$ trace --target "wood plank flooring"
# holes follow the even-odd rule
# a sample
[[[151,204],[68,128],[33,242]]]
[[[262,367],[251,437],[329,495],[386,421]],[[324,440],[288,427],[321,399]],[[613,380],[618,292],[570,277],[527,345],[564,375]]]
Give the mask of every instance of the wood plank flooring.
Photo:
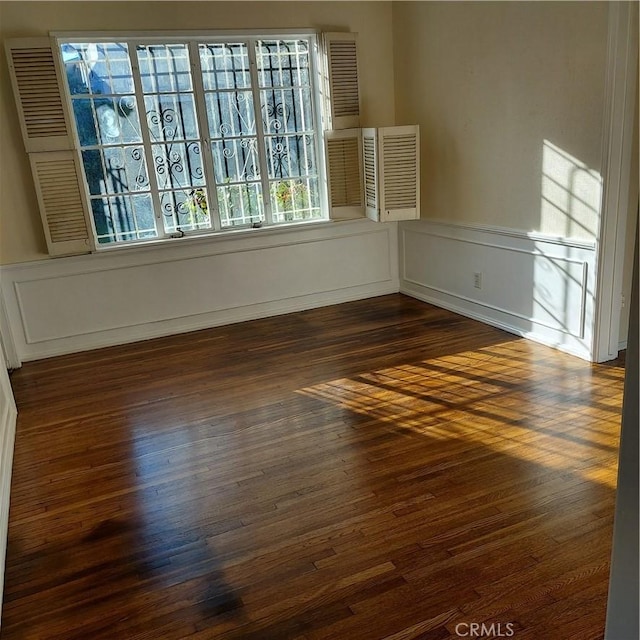
[[[401,295],[394,295],[27,364],[11,375],[19,411],[13,478],[2,639],[98,640],[145,639],[298,640],[434,640],[465,637],[513,637],[517,640],[589,640],[603,638],[614,504],[623,368],[622,361],[597,366]]]

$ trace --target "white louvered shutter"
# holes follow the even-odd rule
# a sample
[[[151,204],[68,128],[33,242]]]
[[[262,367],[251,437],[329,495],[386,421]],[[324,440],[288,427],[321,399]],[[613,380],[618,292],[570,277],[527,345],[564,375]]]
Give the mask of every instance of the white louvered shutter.
[[[420,207],[419,126],[409,126],[378,128],[378,157],[379,165],[378,174],[379,184],[378,191],[380,210],[380,220],[384,222],[419,218]]]
[[[324,44],[327,63],[327,73],[329,101],[330,128],[335,130],[352,128],[360,126],[360,97],[358,77],[357,50],[357,36],[353,33],[324,33]]]
[[[362,133],[363,167],[365,212],[368,217],[375,221],[380,221],[380,215],[378,189],[378,164],[377,133],[377,129],[373,128],[363,128]]]
[[[325,154],[327,166],[327,171],[329,206],[329,214],[331,219],[346,219],[363,217],[364,209],[361,140],[360,129],[345,129],[345,130],[325,132]]]
[[[45,234],[50,254],[55,256],[85,253],[89,250],[89,239],[80,184],[81,174],[74,151],[60,151],[36,153],[29,154],[41,214],[43,218]]]
[[[91,251],[92,245],[89,231],[86,199],[79,162],[73,149],[73,141],[61,81],[61,72],[50,38],[7,39],[6,49],[10,72],[25,148],[29,154],[37,197],[50,255],[55,256],[87,253]]]
[[[49,151],[73,148],[63,105],[62,91],[59,83],[55,57],[49,38],[8,39],[6,46],[11,78],[22,130],[25,147],[28,152]]]

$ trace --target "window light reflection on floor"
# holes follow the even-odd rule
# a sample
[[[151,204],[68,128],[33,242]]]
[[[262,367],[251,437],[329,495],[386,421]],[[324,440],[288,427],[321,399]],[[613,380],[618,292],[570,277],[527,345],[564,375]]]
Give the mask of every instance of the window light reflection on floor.
[[[577,473],[580,477],[612,487],[616,486],[617,446],[611,446],[612,438],[617,442],[620,418],[622,368],[591,369],[582,362],[567,356],[565,387],[561,382],[548,389],[546,383],[550,366],[557,373],[557,359],[546,361],[530,357],[521,349],[505,343],[480,349],[485,359],[480,360],[469,352],[394,367],[321,383],[299,390],[303,394],[330,402],[345,409],[388,425],[390,429],[412,436],[424,436],[433,440],[471,440],[484,447],[554,469]],[[576,384],[576,376],[595,377],[582,391]],[[581,409],[588,403],[597,413],[598,420],[582,415]],[[612,384],[618,385],[615,392],[611,393]],[[518,378],[512,375],[517,368]]]

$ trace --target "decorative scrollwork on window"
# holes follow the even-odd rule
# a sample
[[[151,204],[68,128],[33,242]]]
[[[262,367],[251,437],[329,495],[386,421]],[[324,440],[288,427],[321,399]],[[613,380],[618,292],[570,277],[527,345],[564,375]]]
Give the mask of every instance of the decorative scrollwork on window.
[[[118,100],[118,110],[120,114],[126,117],[134,110],[136,105],[135,98],[132,96],[121,96]]]
[[[201,150],[200,143],[194,141],[186,144],[186,148],[187,158],[191,158],[193,156],[201,156]],[[198,164],[194,166],[192,163],[189,163],[189,173],[190,177],[199,180],[203,178],[204,174],[202,164]]]
[[[161,207],[163,215],[168,219],[168,227],[172,228],[183,225],[188,226],[208,224],[209,220],[209,216],[208,207],[205,190],[201,188],[197,188],[185,193],[180,192],[166,193],[162,194],[161,199]]]
[[[280,101],[277,101],[275,95],[271,95],[263,109],[267,131],[272,131],[276,133],[287,129],[287,125],[291,116],[291,110],[289,106]]]
[[[143,149],[139,147],[133,147],[130,152],[131,158],[137,163],[138,169],[135,179],[136,189],[146,189],[149,184],[149,180],[145,170]]]
[[[158,133],[160,140],[169,141],[175,140],[178,132],[179,123],[176,122],[176,113],[174,109],[170,108],[161,108],[158,110],[149,110],[146,114],[149,125],[150,132],[153,134]]]
[[[222,157],[225,162],[229,162],[230,166],[225,168],[226,178],[233,181],[244,180],[253,181],[259,179],[259,173],[257,165],[257,140],[254,138],[244,138],[240,140],[231,141],[225,145],[222,151]],[[242,164],[233,164],[234,159],[239,160]]]
[[[189,212],[188,206],[185,200],[179,201],[175,203],[166,196],[164,196],[161,204],[163,215],[178,224],[180,223],[180,216],[186,216]]]
[[[185,189],[197,184],[203,180],[204,172],[201,162],[195,159],[201,155],[200,143],[195,141],[182,145],[168,145],[161,148],[154,157],[155,172],[162,187],[167,188]]]
[[[223,117],[231,118],[231,122],[223,122],[217,127],[221,137],[232,136],[236,136],[242,133],[252,131],[254,127],[254,123],[250,117],[252,105],[246,94],[242,91],[230,94],[228,105],[229,113]],[[218,117],[223,118],[222,112],[220,112]]]
[[[272,178],[289,178],[304,175],[314,170],[314,141],[312,136],[298,135],[300,136],[275,136],[270,139],[269,156],[272,174]]]
[[[289,156],[288,150],[282,142],[276,141],[279,139],[275,139],[271,146],[271,153],[270,153],[273,177],[281,178],[285,177],[285,166]]]

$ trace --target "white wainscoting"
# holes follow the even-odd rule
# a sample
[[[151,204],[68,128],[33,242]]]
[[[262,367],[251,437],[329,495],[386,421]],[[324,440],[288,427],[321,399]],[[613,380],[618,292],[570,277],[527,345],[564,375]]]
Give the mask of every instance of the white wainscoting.
[[[590,360],[592,351],[594,307],[595,243],[505,229],[458,225],[426,220],[399,223],[400,291],[406,294]],[[481,274],[482,288],[475,288],[475,273]]]
[[[0,349],[0,610],[1,612],[4,581],[4,576],[7,542],[11,476],[17,413],[15,404],[2,349]]]
[[[48,260],[2,267],[0,271],[5,309],[14,350],[20,360],[24,361],[177,333],[391,293],[398,291],[397,225],[358,220],[273,231],[267,229],[204,240],[184,239],[168,245],[105,252],[100,254]]]

